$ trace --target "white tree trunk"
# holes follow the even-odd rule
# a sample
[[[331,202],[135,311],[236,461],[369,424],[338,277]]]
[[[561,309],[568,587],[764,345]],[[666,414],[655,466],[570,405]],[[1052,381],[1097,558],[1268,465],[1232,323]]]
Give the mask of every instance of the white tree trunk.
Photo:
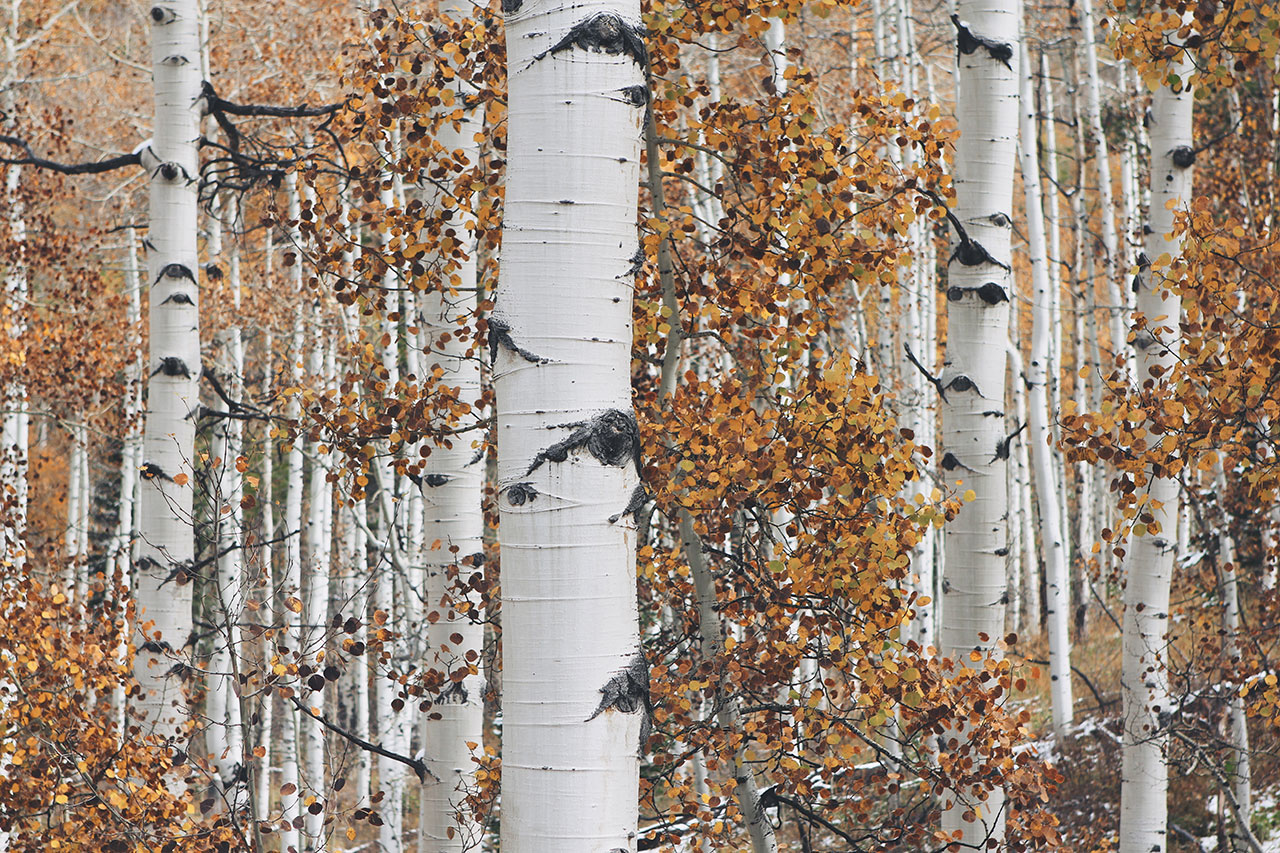
[[[1045,593],[1046,625],[1050,648],[1050,689],[1053,725],[1060,740],[1072,719],[1073,701],[1070,662],[1067,554],[1061,522],[1062,513],[1053,438],[1049,423],[1048,377],[1059,367],[1052,359],[1051,340],[1058,328],[1052,312],[1053,303],[1041,192],[1032,67],[1024,45],[1021,102],[1020,150],[1032,278],[1032,337],[1030,358],[1025,376],[1028,398],[1029,433],[1039,510],[1041,551],[1045,562]]]
[[[194,561],[192,498],[195,416],[201,370],[198,319],[197,185],[199,120],[201,104],[196,0],[167,0],[151,9],[155,104],[155,134],[142,162],[150,177],[150,358],[142,472],[143,480],[138,510],[139,557],[136,569],[139,638],[134,672],[141,688],[134,712],[143,732],[176,738],[188,714],[181,676],[189,662],[192,586],[187,575]],[[182,787],[175,774],[172,787]]]
[[[1222,613],[1223,647],[1224,665],[1237,665],[1241,658],[1240,640],[1241,624],[1241,610],[1239,590],[1239,576],[1234,538],[1230,528],[1231,518],[1224,508],[1228,485],[1220,461],[1215,474],[1215,490],[1218,496],[1218,563]],[[1233,812],[1242,826],[1249,829],[1252,810],[1252,788],[1249,737],[1245,697],[1240,695],[1240,685],[1233,680],[1219,687],[1227,694],[1227,739],[1231,755],[1231,768],[1227,775],[1234,799]]]
[[[637,430],[630,392],[632,258],[635,254],[641,128],[647,102],[639,4],[634,1],[508,0],[506,10],[509,69],[508,167],[501,275],[488,337],[495,353],[500,531],[503,565],[504,715],[502,848],[505,853],[584,853],[635,848],[639,761],[648,708],[648,667],[638,642],[633,509],[640,491]]]
[[[306,550],[302,597],[303,601],[302,620],[304,626],[300,646],[307,664],[318,671],[326,664],[317,661],[317,654],[323,650],[328,616],[331,532],[329,522],[331,492],[327,478],[327,460],[313,441],[311,445],[312,457],[308,479],[308,512],[304,531]],[[301,784],[304,798],[304,844],[307,850],[317,850],[323,847],[325,783],[325,729],[320,721],[309,715],[300,715],[301,739],[299,746]],[[311,343],[308,380],[320,391],[324,382],[324,338],[317,323],[316,333]],[[317,714],[324,713],[324,691],[316,691],[300,680],[301,701]]]
[[[968,0],[959,5],[959,64],[956,111],[960,132],[955,160],[956,216],[964,229],[948,266],[948,338],[943,375],[943,469],[947,484],[975,494],[945,530],[946,557],[941,652],[959,668],[967,665],[974,650],[986,657],[997,656],[1004,629],[1009,503],[1006,482],[1008,447],[1005,424],[1006,346],[1012,289],[1010,229],[1013,206],[1013,170],[1018,122],[1019,5],[1013,0]],[[997,787],[983,797],[981,792],[951,791],[944,797],[943,831],[961,834],[963,844],[981,845],[1003,838],[1003,791]],[[968,750],[964,728],[959,725],[948,733]],[[977,816],[973,821],[963,819],[970,810]]]
[[[1122,674],[1124,719],[1119,853],[1143,853],[1167,849],[1168,721],[1172,711],[1166,664],[1169,624],[1169,599],[1174,553],[1172,537],[1176,520],[1178,484],[1173,478],[1150,476],[1148,510],[1155,518],[1146,535],[1135,535],[1131,543],[1124,612]],[[1163,254],[1175,259],[1181,250],[1181,240],[1172,237],[1174,210],[1187,208],[1192,185],[1192,94],[1161,87],[1154,94],[1151,110],[1151,198],[1146,255],[1156,262]],[[1146,318],[1147,328],[1135,336],[1138,387],[1158,386],[1178,358],[1181,302],[1165,285],[1161,268],[1147,268],[1141,274],[1137,305],[1138,313]],[[1185,82],[1191,69],[1184,55],[1171,67]]]
[[[259,559],[260,606],[258,617],[259,625],[273,625],[275,617],[275,584],[272,560],[274,550],[272,542],[275,536],[273,476],[274,471],[275,441],[268,427],[264,432],[262,443],[263,453],[260,496],[261,515]],[[258,763],[257,790],[257,815],[264,818],[269,814],[272,790],[271,773],[274,738],[274,710],[277,698],[275,689],[267,688],[260,697],[257,746],[263,751]],[[268,326],[263,337],[264,374],[263,393],[269,394],[273,367],[274,335]],[[272,280],[271,268],[273,252],[268,229],[264,278],[269,285]],[[268,647],[264,662],[269,669],[271,654]]]
[[[285,544],[282,589],[285,599],[283,645],[289,650],[282,663],[301,659],[304,639],[302,615],[302,525],[304,482],[304,455],[300,435],[290,446],[286,461],[287,470],[284,527]],[[282,809],[282,819],[291,825],[281,832],[282,849],[302,850],[300,828],[293,824],[302,812],[300,786],[301,732],[300,713],[290,702],[282,705],[281,767]],[[291,380],[294,387],[300,387],[303,380],[304,327],[303,314],[307,301],[304,289],[301,252],[301,237],[298,227],[301,209],[296,172],[290,171],[285,176],[285,188],[288,200],[288,238],[297,255],[289,275],[289,289],[296,298],[289,355]],[[300,399],[296,394],[290,396],[286,412],[289,420],[300,421],[302,414]]]

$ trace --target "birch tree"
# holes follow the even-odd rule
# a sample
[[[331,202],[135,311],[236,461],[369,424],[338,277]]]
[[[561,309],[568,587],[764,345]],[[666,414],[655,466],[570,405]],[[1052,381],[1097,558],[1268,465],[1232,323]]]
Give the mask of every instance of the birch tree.
[[[635,531],[630,512],[642,490],[639,480],[639,441],[630,388],[632,272],[636,252],[640,133],[648,99],[639,5],[632,1],[508,0],[504,5],[509,72],[508,171],[500,280],[488,332],[494,362],[497,420],[500,539],[503,563],[503,736],[502,849],[508,853],[632,849],[636,835],[639,758],[648,730],[648,665],[639,646],[635,584]],[[565,652],[591,648],[590,656]]]
[[[195,418],[201,365],[199,344],[197,218],[198,148],[201,95],[197,3],[193,0],[175,0],[151,7],[155,105],[154,135],[141,160],[150,177],[150,352],[140,500],[138,511],[139,560],[134,575],[140,633],[134,671],[142,690],[135,708],[142,731],[177,740],[187,715],[183,687],[192,625],[190,572],[194,562],[192,519]]]
[[[1134,530],[1124,596],[1122,679],[1124,716],[1120,839],[1120,853],[1146,853],[1167,843],[1167,817],[1169,725],[1172,709],[1167,670],[1170,594],[1174,555],[1173,545],[1179,489],[1177,479],[1154,469],[1149,473],[1145,530]],[[1133,336],[1139,393],[1155,396],[1163,390],[1163,381],[1178,360],[1181,301],[1163,275],[1181,251],[1181,238],[1174,235],[1174,212],[1186,209],[1190,199],[1194,153],[1192,146],[1192,94],[1187,84],[1193,67],[1185,50],[1180,48],[1170,63],[1166,83],[1155,90],[1150,113],[1151,191],[1145,258],[1139,261],[1137,308],[1140,326]],[[1176,25],[1169,35],[1179,42]]]
[[[1008,502],[1006,471],[1011,437],[1006,435],[1004,405],[1011,270],[1010,228],[1018,119],[1019,5],[1008,0],[973,0],[961,3],[955,18],[959,64],[956,109],[960,133],[955,156],[956,207],[950,218],[957,237],[948,266],[948,337],[942,377],[942,468],[947,481],[972,499],[946,529],[941,636],[941,651],[960,670],[973,658],[980,663],[998,657],[1007,599],[1005,560],[1008,553]],[[966,844],[982,846],[1003,836],[1003,789],[984,791],[981,784],[947,793],[942,828]],[[949,751],[969,754],[975,747],[963,726],[948,731]]]

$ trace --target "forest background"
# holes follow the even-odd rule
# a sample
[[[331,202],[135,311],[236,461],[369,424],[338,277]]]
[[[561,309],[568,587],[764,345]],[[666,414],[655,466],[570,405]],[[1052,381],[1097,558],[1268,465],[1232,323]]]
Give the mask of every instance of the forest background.
[[[1280,139],[1280,9],[1215,1],[1159,5],[870,2],[447,2],[399,6],[7,0],[0,110],[4,194],[0,457],[5,543],[0,629],[0,829],[10,850],[716,850],[1268,850],[1277,844],[1275,612],[1280,538],[1275,240]]]

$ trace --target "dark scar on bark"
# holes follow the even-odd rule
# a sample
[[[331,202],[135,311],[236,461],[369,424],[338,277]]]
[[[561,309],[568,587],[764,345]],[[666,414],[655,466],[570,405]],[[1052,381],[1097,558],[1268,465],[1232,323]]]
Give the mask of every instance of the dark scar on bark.
[[[179,292],[171,295],[160,303],[161,304],[176,303],[174,304],[194,305],[194,302],[188,294]]]
[[[953,302],[961,300],[966,293],[976,293],[983,302],[989,305],[994,305],[1009,299],[1006,290],[996,282],[989,282],[977,288],[966,288],[955,286],[948,288],[947,293],[948,300]]]
[[[436,473],[431,473],[422,477],[422,484],[428,487],[439,487],[445,485],[453,479],[448,475]]]
[[[160,374],[167,376],[179,376],[187,378],[191,378],[192,374],[182,358],[174,356],[161,358],[158,368],[152,372],[151,377]]]
[[[946,387],[950,390],[954,390],[960,392],[964,392],[970,390],[977,390],[976,384],[968,377],[964,375],[959,375],[952,380]]]
[[[452,682],[449,686],[444,689],[435,700],[434,704],[466,704],[468,700],[468,692],[462,682]]]
[[[1008,434],[1002,441],[998,443],[993,461],[1009,458],[1010,446],[1015,437],[1028,425],[1024,422],[1011,433]]]
[[[508,502],[513,506],[521,506],[527,502],[532,503],[539,494],[533,484],[528,482],[522,482],[513,484],[506,489]]]
[[[973,469],[963,464],[952,453],[947,452],[943,457],[940,463],[942,468],[946,471],[951,471],[958,467],[968,471],[973,471]]]
[[[631,263],[630,267],[619,278],[633,277],[640,273],[645,263],[646,257],[642,246],[639,246],[636,251],[630,259]]]
[[[593,720],[605,711],[611,709],[624,713],[643,712],[639,746],[643,750],[651,732],[651,715],[653,710],[650,698],[649,670],[643,652],[637,652],[624,669],[613,676],[600,690],[602,698],[597,708],[586,720]]]
[[[638,521],[638,514],[648,500],[650,496],[645,486],[642,482],[636,486],[631,495],[627,504],[621,512],[610,517],[609,520],[610,524],[618,522],[624,515],[632,515],[634,519]]]
[[[189,267],[179,263],[172,263],[165,266],[160,272],[152,286],[158,284],[161,278],[185,278],[195,284],[197,280]]]
[[[986,50],[991,58],[1003,64],[1012,71],[1011,62],[1013,55],[1013,48],[1011,44],[975,34],[961,20],[958,15],[952,14],[951,19],[957,30],[957,47],[960,53],[966,55],[971,55],[980,47]]]
[[[543,358],[521,347],[514,342],[509,325],[500,319],[490,317],[488,324],[488,341],[491,359],[491,364],[495,363],[499,347],[502,347],[518,355],[525,360],[532,363],[547,363],[548,359]]]
[[[1180,169],[1185,169],[1191,166],[1195,161],[1197,152],[1189,146],[1183,145],[1174,148],[1169,152],[1172,163]]]
[[[160,466],[151,462],[145,462],[140,468],[140,473],[143,479],[149,480],[159,478],[168,481],[173,482],[173,478],[164,472]]]
[[[626,22],[616,15],[605,12],[600,12],[573,26],[568,34],[547,51],[535,57],[535,61],[576,47],[586,50],[594,50],[613,55],[627,55],[643,68],[648,68],[648,57],[641,30]]]
[[[639,429],[633,413],[610,409],[589,420],[561,425],[557,428],[570,428],[574,431],[565,439],[550,446],[537,454],[526,472],[526,477],[547,461],[559,463],[566,461],[570,452],[584,447],[601,463],[608,466],[622,467],[630,461],[634,463],[637,473],[641,473]]]
[[[634,85],[618,90],[622,95],[625,102],[634,107],[644,107],[648,105],[649,92],[647,87],[643,85]]]
[[[502,0],[501,6],[503,14],[513,14],[519,11],[523,4],[523,0]]]
[[[148,640],[140,646],[139,651],[143,651],[158,654],[171,654],[173,650],[172,646],[166,642],[161,640]]]

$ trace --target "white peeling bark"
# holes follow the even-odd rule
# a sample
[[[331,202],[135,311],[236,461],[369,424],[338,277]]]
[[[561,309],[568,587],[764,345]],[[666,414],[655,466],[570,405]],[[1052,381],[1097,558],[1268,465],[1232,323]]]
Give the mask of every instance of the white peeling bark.
[[[489,335],[495,353],[500,531],[503,564],[504,714],[502,850],[506,853],[584,853],[635,848],[639,758],[647,710],[648,669],[639,644],[635,578],[635,525],[629,512],[638,491],[638,439],[630,392],[632,259],[636,251],[640,144],[647,92],[639,3],[634,0],[506,0],[506,37],[510,71],[508,165],[501,273]]]
[[[185,574],[194,562],[192,499],[195,417],[201,368],[198,319],[197,189],[199,120],[201,111],[197,3],[193,0],[165,0],[151,8],[155,104],[154,136],[142,162],[150,177],[150,357],[142,472],[143,479],[138,510],[139,558],[134,578],[139,617],[135,674],[142,691],[135,705],[135,718],[145,732],[175,739],[188,716],[181,675],[189,661],[192,586]],[[182,786],[175,776],[172,787]]]
[[[1031,351],[1025,377],[1028,399],[1029,442],[1032,453],[1039,513],[1041,550],[1045,561],[1045,599],[1046,625],[1050,648],[1050,687],[1053,727],[1060,740],[1072,719],[1073,703],[1070,663],[1067,552],[1061,522],[1063,509],[1057,504],[1060,493],[1053,438],[1049,423],[1048,381],[1058,365],[1052,361],[1051,339],[1058,329],[1052,311],[1053,301],[1041,190],[1033,88],[1033,69],[1024,44],[1022,58],[1020,149],[1032,280],[1032,332]]]
[[[1148,853],[1167,850],[1168,723],[1172,708],[1166,665],[1169,623],[1169,598],[1174,556],[1173,536],[1179,484],[1172,478],[1152,474],[1149,484],[1150,506],[1146,507],[1157,523],[1131,542],[1123,627],[1122,680],[1124,719],[1119,853]],[[1154,93],[1151,111],[1151,200],[1146,254],[1153,260],[1180,255],[1181,239],[1172,237],[1175,210],[1187,208],[1192,186],[1192,93],[1176,92],[1164,85]],[[1145,267],[1141,275],[1137,303],[1138,314],[1146,318],[1147,327],[1135,336],[1138,386],[1153,394],[1173,366],[1179,353],[1180,299],[1166,287],[1161,268]],[[1185,82],[1192,70],[1184,54],[1171,67]]]
[[[956,112],[960,131],[955,160],[956,217],[964,228],[948,265],[948,337],[943,375],[943,472],[948,484],[975,494],[945,530],[945,574],[941,651],[957,668],[967,666],[974,650],[984,657],[998,657],[1007,598],[1005,563],[1008,547],[1007,441],[1004,412],[1009,307],[1012,294],[1010,228],[1018,119],[1019,7],[1015,0],[968,0],[959,4],[959,63]],[[983,846],[1004,836],[1003,790],[998,788],[988,792],[950,791],[944,796],[943,831],[960,835],[963,844]],[[972,748],[961,726],[946,733],[962,749]],[[970,810],[977,819],[964,820]]]

